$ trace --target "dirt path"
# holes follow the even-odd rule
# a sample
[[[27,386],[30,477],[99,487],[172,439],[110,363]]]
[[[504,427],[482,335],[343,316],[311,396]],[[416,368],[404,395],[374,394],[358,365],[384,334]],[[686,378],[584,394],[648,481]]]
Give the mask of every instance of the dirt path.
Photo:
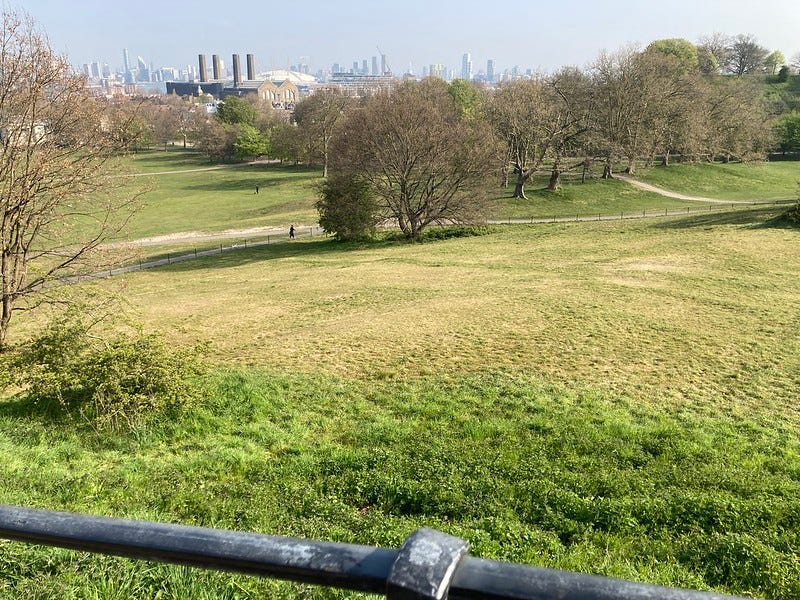
[[[715,199],[704,197],[690,196],[667,190],[638,180],[626,175],[619,174],[615,174],[614,178],[621,180],[643,190],[653,192],[663,196],[688,201],[692,201],[708,203],[729,204],[749,204],[749,201],[740,201]]]

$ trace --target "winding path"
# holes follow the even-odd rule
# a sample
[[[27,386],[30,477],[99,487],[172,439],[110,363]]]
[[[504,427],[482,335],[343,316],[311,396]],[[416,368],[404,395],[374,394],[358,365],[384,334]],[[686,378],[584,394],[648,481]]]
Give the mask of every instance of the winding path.
[[[703,197],[691,196],[667,190],[641,181],[627,175],[617,174],[613,177],[646,191],[652,192],[667,197],[688,201],[692,201],[708,203],[731,204],[749,204],[752,202],[746,201],[724,200]]]

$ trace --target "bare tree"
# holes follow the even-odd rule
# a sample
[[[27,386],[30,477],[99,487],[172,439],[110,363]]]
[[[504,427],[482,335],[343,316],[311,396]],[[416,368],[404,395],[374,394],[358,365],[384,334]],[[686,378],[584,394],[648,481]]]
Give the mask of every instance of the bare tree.
[[[756,38],[752,35],[745,35],[741,34],[734,37],[730,50],[730,61],[728,67],[729,72],[738,76],[760,72],[764,70],[765,66],[765,61],[770,53],[768,49],[758,44]]]
[[[700,38],[697,46],[698,52],[698,58],[700,71],[706,75],[717,74],[727,69],[731,59],[731,51],[732,41],[729,36],[719,33],[714,34]]]
[[[3,12],[3,28],[0,36],[0,195],[0,350],[6,345],[9,326],[16,311],[28,309],[47,299],[47,282],[61,276],[79,274],[90,262],[93,252],[105,237],[121,225],[132,200],[114,192],[113,180],[105,178],[106,167],[117,153],[118,146],[109,134],[105,106],[91,96],[82,77],[72,75],[65,59],[57,55],[29,17],[16,12]]]
[[[427,80],[421,83],[406,83],[370,97],[363,107],[351,111],[333,145],[333,170],[337,173],[354,175],[369,185],[386,218],[394,218],[407,238],[416,239],[425,228],[433,223],[472,222],[481,217],[486,202],[484,180],[495,167],[492,160],[497,154],[491,132],[484,122],[462,118],[443,81]]]
[[[307,139],[307,146],[312,154],[311,159],[316,155],[322,158],[323,165],[323,177],[327,177],[329,164],[330,146],[347,109],[352,103],[352,99],[339,88],[323,88],[297,104],[294,114],[294,119]]]
[[[555,92],[549,81],[543,77],[533,79],[515,81],[503,86],[492,97],[488,110],[490,120],[499,136],[507,145],[509,158],[516,178],[513,198],[525,198],[524,186],[540,167],[545,157],[551,149],[556,125],[555,105]]]

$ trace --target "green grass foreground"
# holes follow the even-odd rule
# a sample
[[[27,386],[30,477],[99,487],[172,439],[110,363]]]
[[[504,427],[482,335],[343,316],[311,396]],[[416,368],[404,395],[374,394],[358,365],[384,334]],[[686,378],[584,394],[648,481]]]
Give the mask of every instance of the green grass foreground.
[[[800,233],[780,218],[780,206],[657,220],[497,227],[481,235],[412,245],[393,241],[361,245],[316,238],[248,249],[99,282],[101,289],[122,291],[148,329],[161,331],[177,346],[209,342],[212,362],[208,396],[172,422],[158,422],[132,435],[99,434],[76,422],[51,420],[23,397],[0,402],[0,502],[395,547],[417,526],[435,527],[470,540],[473,555],[666,584],[787,600],[800,597],[800,424],[796,402],[800,381]],[[290,584],[0,542],[0,597],[17,598],[335,598],[348,594]],[[22,337],[38,323],[22,320],[13,335]]]
[[[647,405],[629,398],[549,385],[536,380],[491,373],[459,378],[421,378],[398,382],[360,382],[338,378],[239,370],[214,376],[208,398],[175,422],[156,425],[137,436],[101,436],[69,422],[49,422],[23,402],[7,402],[0,409],[0,451],[4,462],[0,494],[3,502],[233,529],[395,547],[418,526],[435,527],[470,540],[473,555],[694,588],[711,588],[789,599],[800,595],[800,462],[795,431],[750,420]],[[342,597],[340,592],[257,579],[0,542],[0,596],[12,598],[179,598]]]

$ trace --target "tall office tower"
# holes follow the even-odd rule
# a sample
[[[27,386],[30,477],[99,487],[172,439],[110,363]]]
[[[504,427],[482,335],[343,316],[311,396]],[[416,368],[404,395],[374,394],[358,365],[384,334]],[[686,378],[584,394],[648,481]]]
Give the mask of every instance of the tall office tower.
[[[371,60],[371,75],[379,75],[378,68],[378,64],[377,57],[372,55]]]
[[[341,72],[341,68],[339,63],[334,63],[331,68],[331,72],[334,73],[339,73]]]
[[[363,59],[362,62],[362,66],[361,71],[364,75],[368,75],[369,74],[368,63],[367,59]]]
[[[239,87],[242,81],[241,76],[241,71],[240,58],[238,54],[232,54],[233,68],[233,73],[234,87]]]
[[[219,55],[216,54],[212,55],[212,60],[213,80],[219,80],[222,78],[221,71],[221,63]]]
[[[198,54],[198,61],[199,79],[201,83],[207,82],[207,73],[206,56],[203,54]]]
[[[487,83],[494,83],[495,79],[495,61],[496,60],[492,59],[487,60],[486,79]]]
[[[431,64],[429,67],[429,76],[442,79],[446,79],[446,67],[442,64]]]
[[[359,71],[358,61],[353,61],[352,66],[352,73],[357,74]]]
[[[147,64],[141,56],[137,56],[137,73],[136,80],[140,82],[150,82],[150,70]]]
[[[380,75],[387,75],[387,66],[386,55],[382,53],[381,54],[381,64]]]
[[[462,56],[462,61],[461,78],[468,80],[468,81],[472,79],[472,65],[471,56],[469,51]]]
[[[255,80],[255,69],[254,54],[246,54],[247,77],[247,81],[251,81]]]
[[[126,74],[130,71],[130,66],[128,50],[127,48],[124,48],[123,50],[124,68]]]

